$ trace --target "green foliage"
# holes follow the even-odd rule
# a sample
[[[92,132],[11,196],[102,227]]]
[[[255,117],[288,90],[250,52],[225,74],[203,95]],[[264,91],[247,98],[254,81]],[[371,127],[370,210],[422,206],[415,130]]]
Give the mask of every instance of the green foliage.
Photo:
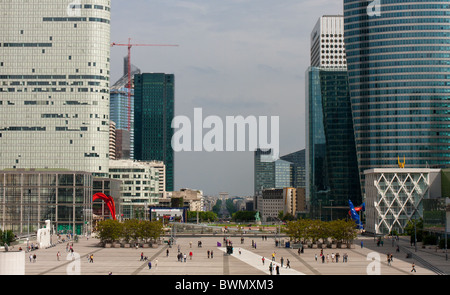
[[[2,245],[2,246],[6,243],[7,245],[11,245],[11,243],[15,241],[15,237],[13,231],[9,230],[5,231],[0,230],[0,245]]]
[[[163,231],[163,225],[161,221],[151,221],[143,220],[131,219],[125,221],[122,223],[116,220],[107,220],[99,222],[97,226],[97,233],[100,240],[104,243],[111,243],[122,239],[128,242],[131,240],[137,241],[142,239],[146,241],[150,240],[154,240],[158,239],[161,235]]]
[[[405,233],[411,237],[411,242],[413,242],[415,237],[416,237],[418,242],[421,242],[423,239],[423,220],[421,219],[419,220],[413,220],[409,221],[407,225],[405,227]]]
[[[184,201],[183,197],[179,197],[181,198],[171,198],[171,206],[174,208],[180,208],[184,206]]]
[[[119,239],[122,235],[123,230],[123,226],[120,222],[116,220],[115,220],[110,219],[99,222],[97,226],[97,233],[99,238],[101,242],[107,243],[109,242],[113,242]]]
[[[236,212],[237,212],[237,210],[233,202],[233,199],[227,199],[225,205],[227,210],[230,214],[231,215]]]
[[[218,199],[215,205],[213,206],[212,211],[216,214],[218,215],[220,211],[220,209],[222,205],[222,200]]]
[[[232,220],[235,221],[245,222],[254,221],[255,219],[256,211],[236,211],[232,216]]]
[[[293,239],[299,241],[306,241],[308,240],[314,243],[320,240],[324,243],[328,238],[338,242],[345,242],[353,240],[357,237],[357,232],[353,221],[337,220],[327,222],[318,220],[301,219],[296,221],[288,221],[286,227],[286,233]]]
[[[202,222],[209,222],[216,221],[218,218],[216,213],[209,211],[188,211],[187,214],[187,216],[189,220],[198,218],[197,217],[197,213],[198,213],[199,221]]]
[[[128,219],[130,220],[125,220],[123,223],[122,233],[121,237],[127,242],[131,240],[137,240],[139,237],[139,221],[136,219]]]

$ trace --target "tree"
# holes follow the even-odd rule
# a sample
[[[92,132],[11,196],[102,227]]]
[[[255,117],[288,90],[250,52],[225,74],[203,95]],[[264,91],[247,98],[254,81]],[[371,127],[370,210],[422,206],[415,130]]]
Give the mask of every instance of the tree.
[[[97,226],[97,233],[99,238],[102,243],[114,242],[121,238],[123,231],[123,227],[121,223],[119,221],[111,219],[107,219],[109,220],[100,221]]]
[[[131,240],[137,241],[139,238],[139,220],[135,219],[124,220],[123,224],[121,238],[122,236],[127,243]]]
[[[334,241],[346,243],[355,239],[357,235],[357,230],[356,230],[354,221],[350,220],[334,220],[329,222],[330,236]]]
[[[142,221],[140,222],[139,223],[139,231],[142,239],[146,241],[151,240],[157,240],[161,235],[163,229],[163,225],[161,221]]]
[[[236,211],[232,216],[232,220],[235,221],[247,222],[256,220],[255,219],[256,211]]]
[[[9,230],[5,231],[0,230],[0,245],[6,245],[4,244],[11,245],[11,243],[15,241],[15,237],[13,231]]]
[[[210,221],[214,221],[218,218],[216,213],[209,211],[188,211],[188,220],[196,219],[197,218],[197,214],[198,212],[199,221],[201,222]]]

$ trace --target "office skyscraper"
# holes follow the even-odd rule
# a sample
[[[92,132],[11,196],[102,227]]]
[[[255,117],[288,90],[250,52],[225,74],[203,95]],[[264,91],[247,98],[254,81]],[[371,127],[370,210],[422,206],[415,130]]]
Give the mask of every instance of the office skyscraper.
[[[131,64],[131,75],[132,79],[131,84],[131,89],[128,88],[128,57],[124,57],[124,72],[122,77],[111,87],[110,94],[110,119],[116,123],[116,130],[118,138],[117,145],[117,157],[121,159],[134,159],[134,80],[134,76],[141,73],[140,69]],[[131,91],[130,102],[128,96],[128,91]]]
[[[449,117],[449,84],[448,80],[450,47],[449,1],[445,0],[428,1],[408,0],[395,2],[385,1],[376,2],[356,0],[344,0],[345,37],[352,108],[359,168],[360,173],[369,168],[379,168],[398,167],[398,161],[405,160],[407,168],[448,167],[450,163],[449,138],[450,126],[447,122]]]
[[[343,34],[342,17],[333,16],[321,18],[311,34],[311,47],[312,63],[317,66],[310,67],[307,72],[306,115],[307,134],[306,147],[306,194],[312,218],[320,218],[326,220],[333,218],[345,218],[348,214],[350,200],[358,205],[361,201],[361,193],[359,184],[351,109],[345,58],[345,53],[342,49],[343,43]],[[332,58],[326,54],[334,54],[337,49],[338,55]],[[316,59],[316,57],[325,54],[325,58]],[[318,42],[319,37],[323,40]],[[341,56],[338,51],[342,50]]]
[[[0,169],[23,168],[49,168],[91,172],[102,177],[108,173],[109,153],[109,95],[110,45],[110,0],[96,0],[94,4],[70,4],[71,1],[50,0],[0,1],[1,20],[0,26]]]
[[[305,149],[299,151],[297,151],[280,157],[281,160],[284,160],[289,162],[292,163],[292,182],[291,186],[295,188],[303,187],[304,189],[305,185],[306,168],[305,157]]]
[[[171,124],[174,117],[175,84],[174,74],[154,73],[144,73],[135,76],[134,82],[135,88],[134,93],[135,97],[134,110],[134,157],[136,160],[151,161],[162,161],[166,166],[166,191],[174,191],[174,153],[171,143],[173,134],[173,130]]]

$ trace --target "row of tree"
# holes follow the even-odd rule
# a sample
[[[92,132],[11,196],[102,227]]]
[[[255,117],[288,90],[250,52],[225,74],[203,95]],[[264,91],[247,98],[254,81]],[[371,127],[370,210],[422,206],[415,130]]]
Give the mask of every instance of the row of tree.
[[[128,243],[132,241],[137,243],[140,242],[145,242],[145,243],[158,240],[163,232],[163,224],[159,221],[153,221],[132,219],[121,222],[110,219],[98,222],[96,229],[97,236],[102,243],[110,243],[124,241],[122,242]]]
[[[354,240],[357,236],[357,230],[354,221],[348,220],[339,220],[327,221],[304,219],[293,221],[288,221],[285,228],[286,234],[293,240],[305,243],[308,241],[315,243],[319,242],[326,243],[331,239],[332,242],[348,243]]]

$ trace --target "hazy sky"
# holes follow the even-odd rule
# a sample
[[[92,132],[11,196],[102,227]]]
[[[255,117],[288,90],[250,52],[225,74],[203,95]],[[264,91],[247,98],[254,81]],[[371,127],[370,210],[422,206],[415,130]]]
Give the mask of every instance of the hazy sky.
[[[132,63],[145,72],[159,72],[175,74],[175,113],[193,118],[194,108],[202,108],[204,118],[210,115],[220,116],[225,123],[225,116],[278,116],[280,120],[280,154],[284,155],[305,148],[305,72],[309,65],[310,33],[320,16],[342,14],[342,1],[337,0],[127,0],[112,0],[111,42],[126,43],[130,37],[133,43],[160,44],[177,44],[179,47],[133,47],[132,52]],[[180,152],[175,154],[175,189],[190,188],[203,190],[205,195],[216,195],[220,192],[227,192],[231,195],[253,195],[253,152]],[[111,84],[123,75],[123,58],[127,53],[126,47],[112,47],[111,52]]]

